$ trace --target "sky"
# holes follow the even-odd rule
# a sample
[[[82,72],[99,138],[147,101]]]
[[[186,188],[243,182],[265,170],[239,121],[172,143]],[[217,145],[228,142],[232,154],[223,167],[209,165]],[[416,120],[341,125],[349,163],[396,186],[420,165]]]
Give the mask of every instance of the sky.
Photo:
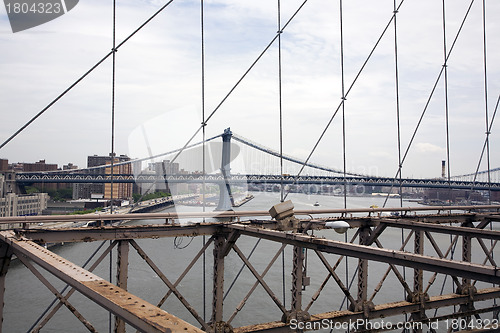
[[[277,0],[204,0],[204,104],[202,98],[200,0],[174,0],[165,10],[119,48],[116,54],[114,152],[136,158],[169,151],[183,146],[200,127],[203,118],[216,110],[206,125],[206,137],[216,136],[228,127],[237,134],[276,150],[280,147],[279,48],[276,40],[235,88],[237,83],[277,34]],[[398,136],[396,95],[394,26],[390,26],[354,84],[354,80],[393,14],[394,0],[344,0],[342,9],[344,42],[341,49],[339,1],[308,0],[281,33],[281,100],[284,153],[300,158],[307,158],[340,103],[342,96],[341,50],[343,54],[345,91],[349,91],[345,103],[345,139],[347,171],[382,176],[395,176],[398,166]],[[5,7],[0,6],[0,139],[2,143],[106,55],[112,49],[112,1],[82,0],[70,12],[48,23],[12,34]],[[443,30],[441,0],[405,0],[397,13],[400,137],[402,155],[406,151],[422,112],[426,111],[403,165],[403,177],[440,177],[441,161],[447,159],[445,84],[442,77],[426,109],[426,105],[444,62]],[[482,1],[476,0],[448,60],[449,162],[452,176],[475,171],[485,138],[487,109],[490,121],[500,92],[500,21],[500,3],[495,0],[486,0],[486,28],[487,108],[485,101]],[[87,155],[107,155],[111,151],[112,63],[111,56],[0,151],[0,157],[13,162],[35,162],[44,158],[47,163],[86,165]],[[166,2],[155,0],[117,0],[116,43],[120,43]],[[339,169],[343,168],[343,117],[340,109],[311,157],[311,161]],[[471,0],[453,0],[446,3],[446,44],[449,51]],[[500,167],[500,126],[496,120],[493,124],[490,139],[491,167]],[[292,16],[304,1],[280,0],[282,27]],[[202,141],[201,131],[192,141]],[[479,169],[487,169],[484,161]]]

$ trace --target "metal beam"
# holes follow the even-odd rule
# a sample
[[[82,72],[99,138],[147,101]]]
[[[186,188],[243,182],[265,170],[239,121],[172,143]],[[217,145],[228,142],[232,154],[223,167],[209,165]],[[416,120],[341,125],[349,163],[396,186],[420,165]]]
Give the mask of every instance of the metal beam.
[[[173,293],[178,299],[193,316],[205,330],[209,327],[193,307],[188,302],[184,297],[178,290],[170,281],[160,269],[151,259],[137,243],[135,240],[129,240],[130,243],[135,249],[141,258],[143,258],[150,267]]]
[[[232,211],[224,212],[194,212],[146,213],[112,214],[100,214],[102,213],[79,215],[68,215],[34,216],[0,217],[0,224],[25,223],[45,223],[62,222],[85,221],[91,221],[96,220],[101,221],[108,220],[112,221],[125,220],[160,219],[201,218],[247,217],[256,216],[269,216],[269,212],[265,210],[261,211],[240,211],[236,212]],[[500,205],[471,205],[467,206],[427,206],[405,207],[361,208],[337,209],[317,209],[295,210],[295,215],[326,214],[368,213],[371,214],[385,212],[401,212],[406,213],[424,211],[433,211],[448,212],[460,210],[465,211],[469,211],[500,210]],[[481,215],[468,213],[470,214],[444,214],[441,216],[456,216],[467,215],[492,218],[499,215]]]
[[[128,276],[129,254],[129,241],[123,240],[119,241],[117,251],[117,286],[127,291],[128,283]],[[126,333],[125,323],[120,317],[115,317],[115,333]]]
[[[402,313],[411,313],[419,310],[420,304],[404,301],[398,302],[375,305],[373,309],[369,312],[367,319],[372,319],[383,318],[400,315]],[[361,311],[357,312],[346,310],[334,311],[311,315],[311,322],[333,321],[334,322],[355,322],[360,319],[364,319],[365,314]],[[470,295],[447,294],[449,295],[443,295],[430,297],[425,303],[425,309],[431,309],[460,305],[470,301]],[[274,322],[264,323],[234,328],[234,333],[267,332],[292,332],[289,326],[283,322],[276,321]],[[480,290],[472,296],[474,302],[486,301],[500,297],[500,288],[489,288]],[[456,318],[463,315],[459,312],[449,316],[449,318]],[[482,309],[478,309],[477,312],[481,312]],[[490,308],[484,310],[488,312]]]
[[[452,226],[433,223],[429,223],[410,221],[404,218],[395,220],[391,219],[380,219],[380,223],[384,225],[392,227],[401,228],[424,231],[447,234],[464,236],[489,239],[496,240],[500,240],[500,231],[496,230],[490,230],[480,229],[473,227]]]
[[[233,248],[233,249],[251,272],[264,289],[275,303],[280,309],[284,315],[285,313],[286,315],[286,309],[284,305],[283,305],[272,291],[271,289],[264,280],[262,275],[260,275],[249,261],[237,246],[234,243]]]
[[[32,333],[38,333],[48,322],[62,306],[63,304],[60,300],[52,309],[50,312],[46,312],[43,316],[39,318],[32,328]],[[114,242],[105,249],[88,270],[92,273],[99,265],[109,254],[118,242]],[[63,297],[67,299],[76,291],[74,288],[70,288],[70,289]],[[49,307],[50,308],[58,298],[56,298]],[[62,292],[67,289],[65,287]]]
[[[224,256],[223,251],[226,241],[223,233],[218,233],[214,235],[213,264],[213,282],[212,315],[211,319],[212,331],[217,332],[217,330],[222,331],[221,327],[225,326],[223,319],[223,308],[224,286]]]
[[[56,288],[52,286],[46,278],[28,261],[27,257],[21,255],[17,257],[47,288],[51,292],[57,297],[62,304],[64,304],[71,313],[91,332],[97,333],[97,331],[91,324],[88,320],[84,318],[82,314],[73,307],[65,297],[58,292]]]
[[[235,310],[227,322],[229,324],[231,323],[234,318],[242,309],[253,292],[259,284],[260,282],[257,280],[247,293],[246,295],[236,308]],[[282,245],[275,255],[271,260],[268,265],[264,270],[261,276],[263,279],[267,273],[286,246],[286,244],[282,244]]]
[[[27,238],[40,243],[76,242],[102,240],[112,240],[146,238],[186,236],[207,235],[213,234],[224,223],[199,223],[187,225],[169,225],[163,224],[143,226],[109,226],[94,228],[52,228],[20,229],[17,231]],[[500,240],[500,231],[474,228],[468,228],[410,221],[410,217],[400,220],[371,218],[371,220],[386,226],[437,232],[449,234],[467,235],[489,239]],[[99,215],[101,220],[120,220],[115,216],[120,215],[124,219],[135,219],[140,216],[147,218],[174,218],[169,215],[152,213],[150,214],[127,214]],[[260,224],[265,224],[268,228],[273,228],[274,223],[269,221],[259,221]],[[463,222],[463,218],[471,219],[471,215],[466,214],[455,217]],[[29,221],[24,218],[14,218],[12,223],[22,221]],[[237,212],[236,217],[246,216],[247,212]],[[359,218],[355,218],[355,226],[360,224]],[[368,244],[372,242],[376,236],[372,235]],[[223,217],[233,216],[224,212]],[[254,212],[255,216],[259,216],[260,212]],[[40,218],[29,222],[40,221]],[[183,216],[175,213],[173,216]],[[440,217],[431,216],[432,219]],[[383,227],[377,230],[383,231]],[[70,217],[64,216],[66,220]]]
[[[212,236],[204,245],[194,257],[183,272],[182,272],[172,286],[177,287],[198,260],[202,254],[205,254],[206,249],[210,246],[214,239]],[[161,307],[168,298],[172,293],[173,292],[170,288],[162,299],[158,302],[158,307]]]
[[[24,255],[55,276],[73,287],[87,297],[114,314],[118,316],[137,329],[147,332],[176,332],[180,330],[187,332],[202,332],[201,330],[145,301],[110,283],[98,276],[74,264],[31,241],[20,239],[11,231],[1,231],[0,240],[11,246],[15,255]]]
[[[500,222],[500,214],[496,213],[498,214],[477,214],[477,217],[483,219],[487,220],[492,221]]]
[[[193,236],[202,235],[212,235],[220,224],[194,224],[192,225],[158,225],[136,226],[123,226],[115,227],[111,226],[92,228],[70,228],[38,229],[18,230],[19,234],[26,238],[41,244],[48,243],[75,242],[87,242],[105,240],[120,240],[165,237]]]
[[[284,233],[276,231],[257,228],[240,224],[232,224],[224,227],[230,230],[236,229],[245,235],[262,238],[330,253],[352,257],[365,259],[419,269],[483,281],[497,284],[500,283],[500,269],[496,267],[487,266],[469,263],[464,263],[446,259],[442,259],[400,251],[384,249],[378,249],[373,247],[353,244],[313,237],[304,234]]]

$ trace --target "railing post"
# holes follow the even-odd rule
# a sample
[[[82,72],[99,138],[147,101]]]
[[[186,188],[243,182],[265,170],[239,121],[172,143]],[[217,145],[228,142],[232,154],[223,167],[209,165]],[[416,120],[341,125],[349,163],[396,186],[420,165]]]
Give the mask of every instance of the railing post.
[[[461,311],[470,311],[474,310],[474,305],[472,301],[473,297],[477,290],[471,282],[471,278],[462,278],[462,285],[459,289],[457,293],[464,295],[468,295],[470,300],[467,304],[460,305]],[[472,238],[465,234],[462,238],[462,261],[471,263],[472,253]],[[462,224],[462,227],[467,227],[474,228],[474,225],[470,222],[466,222]],[[464,319],[469,323],[471,319],[470,315]]]
[[[128,280],[129,250],[129,242],[126,240],[121,240],[118,242],[117,253],[117,286],[127,291]],[[125,322],[119,317],[115,316],[115,333],[125,333]]]
[[[355,304],[351,304],[351,310],[358,312],[362,311],[365,317],[369,317],[369,312],[374,308],[373,303],[367,299],[368,297],[368,259],[358,259],[358,286],[357,299]],[[370,234],[370,226],[362,225],[359,230],[359,245],[367,245]]]
[[[291,309],[291,313],[296,313],[301,311],[302,303],[302,289],[303,281],[302,283],[303,273],[304,248],[295,246],[293,248],[293,257],[292,280],[292,286]]]
[[[419,312],[414,312],[412,315],[412,319],[415,321],[421,321],[425,316],[425,307],[426,295],[423,294],[423,269],[414,269],[413,286],[413,294],[410,301],[415,303],[419,303],[420,307]],[[416,230],[414,237],[414,253],[421,255],[424,253],[424,232],[420,230]],[[422,332],[422,328],[415,328],[412,332],[418,333]]]
[[[303,279],[305,274],[304,267],[304,258],[305,248],[297,246],[293,246],[293,262],[292,273],[291,306],[290,311],[286,312],[282,319],[285,322],[290,322],[290,320],[294,319],[298,322],[302,322],[310,320],[310,316],[307,311],[303,311],[302,306],[302,292],[304,289],[304,281]],[[297,330],[297,332],[302,332],[301,330]]]
[[[210,326],[210,332],[217,333],[221,333],[232,332],[232,327],[223,320],[223,309],[224,287],[224,259],[227,251],[226,244],[227,243],[225,235],[222,233],[216,233],[214,236],[214,246],[213,255],[214,259],[213,272],[213,292],[212,315]]]

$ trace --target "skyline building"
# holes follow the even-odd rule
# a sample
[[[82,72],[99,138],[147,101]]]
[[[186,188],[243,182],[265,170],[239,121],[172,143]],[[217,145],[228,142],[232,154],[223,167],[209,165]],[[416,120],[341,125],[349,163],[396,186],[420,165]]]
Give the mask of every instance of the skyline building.
[[[73,184],[73,199],[87,199],[96,198],[111,199],[111,184],[107,183],[93,183],[89,184]],[[94,169],[84,171],[90,174],[111,174],[111,156],[105,156],[93,155],[87,157],[87,168],[92,168]],[[133,184],[123,183],[113,183],[113,199],[130,199],[132,195]],[[132,165],[129,163],[113,167],[113,174],[132,174]],[[113,165],[132,160],[126,155],[119,155],[114,158]],[[101,166],[103,168],[95,168]]]

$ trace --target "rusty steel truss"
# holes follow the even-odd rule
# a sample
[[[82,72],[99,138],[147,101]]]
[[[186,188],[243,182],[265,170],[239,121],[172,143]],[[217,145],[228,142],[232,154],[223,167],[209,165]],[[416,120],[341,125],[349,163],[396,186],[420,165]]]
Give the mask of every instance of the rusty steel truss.
[[[214,213],[175,214],[171,213],[92,215],[93,219],[103,222],[100,227],[72,228],[58,223],[89,219],[81,216],[71,217],[66,216],[1,218],[0,223],[18,227],[0,231],[1,270],[0,275],[0,313],[3,317],[5,283],[10,261],[17,257],[55,296],[58,300],[33,331],[38,333],[62,306],[70,310],[90,333],[98,330],[68,300],[76,290],[115,316],[114,332],[125,332],[127,324],[142,332],[286,332],[313,329],[329,324],[358,322],[355,331],[371,331],[370,322],[404,315],[405,322],[423,323],[416,331],[436,331],[432,323],[458,318],[467,322],[489,317],[491,325],[497,321],[500,309],[500,270],[496,262],[500,253],[497,244],[500,239],[500,206],[466,206],[462,207],[432,207],[351,209],[296,211],[291,215],[270,220],[267,212],[218,212],[221,221],[175,224],[177,218],[214,218]],[[175,278],[164,272],[157,263],[138,243],[138,239],[191,236],[210,236],[191,260],[186,260],[185,270]],[[166,290],[160,302],[155,305],[128,292],[129,254],[134,250],[163,282]],[[202,255],[210,252],[211,268],[207,275],[211,278],[210,315],[206,319],[199,300],[192,302],[178,287]],[[82,268],[44,247],[47,243],[89,242],[106,240],[112,241],[88,269]],[[228,290],[226,259],[230,254],[241,261],[255,281],[235,308],[229,308],[223,300]],[[233,319],[247,310],[246,305],[258,286],[266,296],[259,303],[270,303],[279,313],[274,321],[258,322],[233,328]],[[276,242],[279,246],[276,252],[262,254],[258,267],[238,244],[242,236]],[[286,249],[291,252],[291,268],[283,279],[283,298],[265,277]],[[326,222],[344,220],[351,226],[350,239],[339,241],[325,236],[324,230]],[[116,283],[112,283],[92,272],[112,251],[116,251]],[[401,291],[398,301],[379,304],[376,299],[390,274],[396,283],[388,288]],[[181,318],[161,308],[173,293],[191,317]],[[383,235],[390,229],[404,230],[398,249],[383,247]],[[158,219],[161,224],[149,225],[112,225],[117,220],[146,219]],[[68,285],[69,291],[58,291],[38,269],[47,271]],[[447,279],[453,286],[453,292],[437,293],[431,287],[438,278]],[[322,305],[322,311],[316,314],[311,311],[319,297],[328,292],[332,298],[331,307]],[[338,270],[348,259],[355,263],[356,269],[351,271],[352,285]],[[308,277],[308,257],[322,269],[323,273]],[[41,221],[58,227],[29,227]],[[335,302],[344,298],[347,304],[339,309]],[[262,261],[268,265],[258,271]],[[313,285],[311,279],[322,282]],[[392,215],[382,213],[392,211]]]

